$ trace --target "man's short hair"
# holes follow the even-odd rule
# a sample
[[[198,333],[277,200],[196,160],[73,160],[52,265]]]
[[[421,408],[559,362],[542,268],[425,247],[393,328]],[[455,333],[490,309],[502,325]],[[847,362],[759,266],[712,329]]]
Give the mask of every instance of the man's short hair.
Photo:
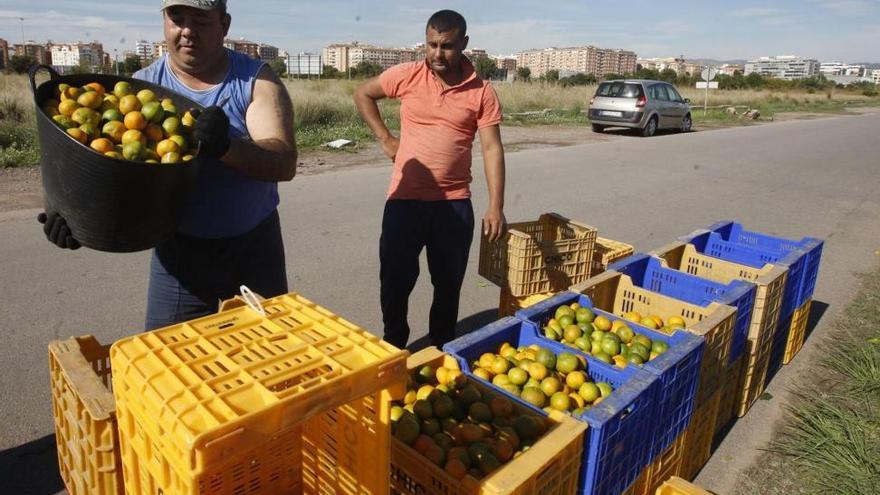
[[[430,27],[441,33],[457,30],[460,38],[466,37],[467,24],[463,16],[457,12],[450,10],[440,10],[432,15],[429,19],[426,26],[426,32]]]

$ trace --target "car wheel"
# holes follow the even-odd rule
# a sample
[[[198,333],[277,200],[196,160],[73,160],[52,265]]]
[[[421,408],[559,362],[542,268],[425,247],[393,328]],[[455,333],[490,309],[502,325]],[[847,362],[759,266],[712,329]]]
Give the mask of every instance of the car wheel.
[[[596,133],[600,133],[604,132],[605,128],[605,126],[597,124],[592,124],[591,127],[592,127],[592,131]]]
[[[691,115],[687,114],[682,118],[681,124],[680,131],[684,133],[691,132],[693,124]]]
[[[651,137],[656,133],[657,129],[657,116],[652,116],[641,131],[642,137]]]

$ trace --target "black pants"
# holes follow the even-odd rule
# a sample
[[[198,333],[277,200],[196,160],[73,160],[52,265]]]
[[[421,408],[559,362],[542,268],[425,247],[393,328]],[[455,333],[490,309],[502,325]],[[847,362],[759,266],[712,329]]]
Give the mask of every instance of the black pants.
[[[241,285],[246,285],[255,292],[268,298],[288,292],[285,266],[284,248],[281,233],[279,216],[276,210],[251,231],[236,237],[219,239],[204,239],[178,234],[155,249],[152,257],[145,328],[151,330],[215,313],[218,309],[220,300],[237,295]]]
[[[454,338],[458,314],[460,291],[467,265],[470,246],[473,238],[474,222],[473,209],[470,200],[432,201],[401,200],[388,200],[385,207],[380,242],[380,262],[381,302],[384,326],[384,340],[400,348],[406,347],[410,332],[407,318],[409,297],[419,276],[419,258],[422,248],[426,248],[428,265],[434,290],[428,328],[431,344],[441,346]]]

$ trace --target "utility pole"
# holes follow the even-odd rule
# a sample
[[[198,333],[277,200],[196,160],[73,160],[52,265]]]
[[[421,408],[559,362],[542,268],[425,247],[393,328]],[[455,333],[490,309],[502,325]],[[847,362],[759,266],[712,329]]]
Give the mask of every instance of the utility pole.
[[[706,87],[705,91],[704,110],[704,115],[706,115],[708,110],[708,102],[709,84],[710,78],[706,76]],[[707,74],[711,74],[709,65],[707,63],[706,68]]]

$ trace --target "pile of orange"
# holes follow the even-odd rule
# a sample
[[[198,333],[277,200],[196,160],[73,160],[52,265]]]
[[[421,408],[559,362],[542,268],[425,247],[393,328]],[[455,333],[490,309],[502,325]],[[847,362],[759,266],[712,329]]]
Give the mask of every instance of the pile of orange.
[[[409,446],[439,468],[459,480],[469,476],[479,481],[527,450],[546,433],[553,422],[515,404],[500,393],[492,393],[488,387],[476,385],[473,379],[463,374],[458,368],[422,366],[410,379],[407,392],[402,402],[394,404],[390,412],[394,437]]]
[[[58,85],[55,98],[45,101],[42,106],[44,112],[72,138],[89,147],[96,152],[112,158],[153,163],[177,163],[192,160],[196,145],[190,135],[196,119],[188,110],[181,116],[170,98],[160,99],[151,89],[142,89],[135,92],[128,81],[119,81],[109,93],[101,84],[94,82],[78,87],[63,83]]]
[[[543,334],[545,338],[558,341],[568,346],[590,354],[598,360],[623,368],[630,364],[641,365],[668,351],[668,343],[658,339],[652,339],[645,335],[634,331],[626,322],[632,322],[668,335],[676,330],[685,328],[685,322],[681,317],[671,316],[666,323],[657,314],[645,317],[634,311],[624,314],[622,319],[612,319],[595,313],[590,309],[575,302],[569,305],[560,305],[543,328]]]
[[[473,375],[483,380],[490,381],[495,385],[533,405],[546,411],[557,410],[580,416],[603,400],[614,391],[608,382],[595,382],[588,373],[586,359],[573,353],[563,352],[557,354],[551,350],[534,344],[517,348],[506,342],[499,347],[497,353],[485,353],[472,363]]]

